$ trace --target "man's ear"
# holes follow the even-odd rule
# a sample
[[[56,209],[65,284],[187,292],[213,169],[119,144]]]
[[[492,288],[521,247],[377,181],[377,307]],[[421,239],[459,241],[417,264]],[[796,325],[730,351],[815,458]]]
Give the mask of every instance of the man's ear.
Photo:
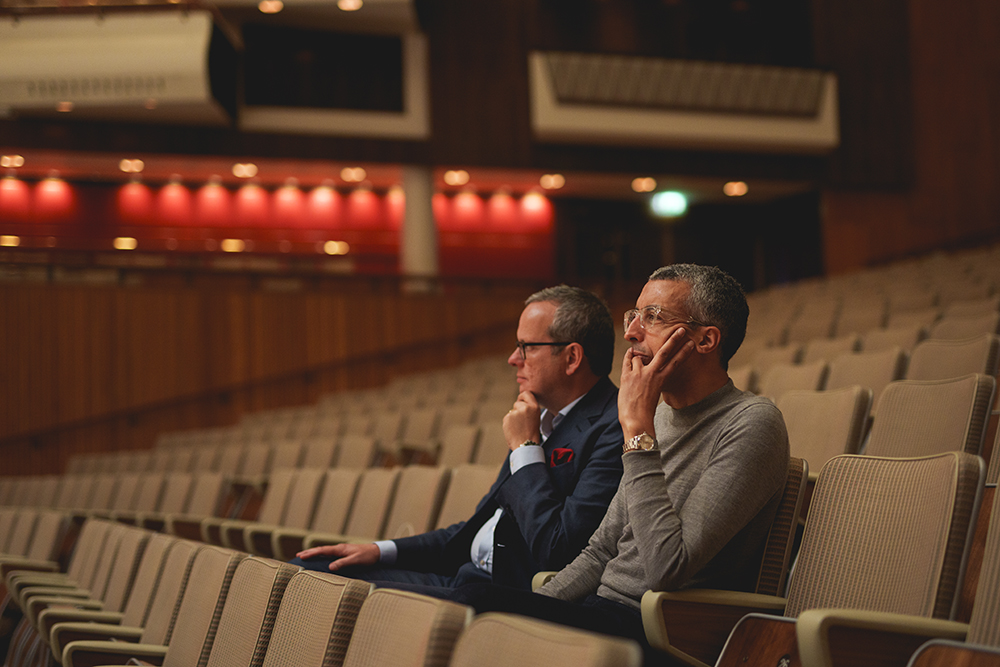
[[[572,375],[579,370],[585,361],[583,349],[581,344],[575,342],[567,345],[565,353],[567,366],[565,371],[567,376]]]
[[[717,327],[711,326],[706,326],[697,329],[689,335],[696,344],[695,351],[702,354],[708,354],[718,349],[721,342],[721,332]]]

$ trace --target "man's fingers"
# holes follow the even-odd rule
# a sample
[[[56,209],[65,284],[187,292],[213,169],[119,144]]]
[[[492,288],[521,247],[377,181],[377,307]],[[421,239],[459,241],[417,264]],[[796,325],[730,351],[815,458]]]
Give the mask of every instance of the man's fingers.
[[[683,327],[679,327],[671,335],[663,345],[657,350],[649,364],[654,370],[658,371],[665,368],[670,358],[677,353],[679,349],[683,348],[686,341],[687,331]]]

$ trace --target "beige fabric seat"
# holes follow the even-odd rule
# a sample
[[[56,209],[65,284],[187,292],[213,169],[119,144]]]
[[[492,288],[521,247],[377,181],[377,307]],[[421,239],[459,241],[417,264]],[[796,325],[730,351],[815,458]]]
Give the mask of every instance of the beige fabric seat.
[[[280,525],[282,521],[297,470],[293,468],[284,468],[271,473],[257,519],[261,523],[271,525]],[[253,522],[248,520],[230,519],[222,519],[214,517],[207,517],[201,523],[202,541],[241,551],[248,551],[244,538],[244,529]]]
[[[879,613],[900,613],[929,618],[948,619],[955,613],[963,568],[985,473],[980,458],[960,452],[910,459],[855,456],[834,457],[820,472],[787,598],[771,598],[731,593],[722,602],[734,612],[739,606],[784,613],[784,618],[755,612],[744,616],[732,630],[718,665],[756,664],[776,666],[783,657],[796,654],[796,618],[809,609],[858,610]],[[682,600],[687,592],[677,594]]]
[[[376,589],[364,600],[344,660],[343,667],[368,667],[376,665],[392,665],[398,667],[443,667],[448,665],[456,640],[472,619],[473,611],[470,607],[405,591],[386,589]]]
[[[347,521],[351,511],[360,479],[363,471],[359,469],[338,468],[324,471],[321,494],[308,529],[303,529],[286,526],[272,530],[272,550],[275,558],[285,561],[292,559],[303,547],[305,538],[310,532],[340,535],[345,534]]]
[[[843,454],[856,454],[860,448],[867,424],[872,398],[872,391],[859,385],[836,390],[818,391],[792,391],[782,394],[776,404],[783,414],[789,438],[791,455],[810,461],[810,479],[814,481],[823,465],[833,457]]]
[[[318,469],[301,469],[294,472],[283,514],[278,524],[269,524],[262,521],[248,524],[244,528],[243,542],[246,546],[247,550],[259,556],[274,557],[273,540],[275,531],[285,527],[293,529],[306,530],[311,524],[325,477],[326,470]]]
[[[236,568],[246,558],[245,554],[213,546],[204,546],[195,556],[182,598],[174,614],[176,618],[167,645],[103,641],[74,641],[67,644],[63,651],[62,660],[64,667],[82,664],[122,664],[131,657],[162,660],[163,667],[206,667]]]
[[[753,358],[752,364],[757,374],[758,378],[763,378],[772,367],[781,364],[798,364],[802,351],[802,344],[790,344],[785,346],[766,348],[759,351]]]
[[[462,521],[466,520],[473,515],[479,502],[489,491],[497,476],[496,467],[488,465],[463,464],[452,469],[447,491],[441,506],[438,516],[436,528],[443,528]]]
[[[147,608],[142,610],[130,604],[120,618],[114,615],[110,616],[103,612],[76,612],[75,617],[79,620],[68,620],[52,625],[49,636],[53,655],[62,657],[66,646],[73,641],[100,641],[115,640],[157,645],[165,645],[169,642],[176,618],[175,614],[186,590],[194,558],[205,546],[188,540],[173,538],[173,542],[168,548],[158,575],[152,586],[153,590]],[[146,584],[137,578],[137,582],[133,589],[133,595]],[[193,585],[200,586],[204,580],[198,578]],[[200,572],[208,573],[212,572],[203,568]]]
[[[859,335],[853,333],[838,338],[828,339],[817,339],[807,342],[803,350],[802,363],[809,364],[821,361],[829,362],[841,354],[855,352],[860,349],[861,339]]]
[[[940,319],[941,314],[941,310],[936,307],[923,308],[925,309],[902,311],[904,312],[891,312],[887,320],[886,329],[921,327],[929,329]]]
[[[840,355],[831,362],[825,386],[826,390],[835,390],[857,385],[872,390],[873,399],[871,414],[876,414],[878,402],[885,387],[891,382],[902,379],[906,372],[907,354],[898,346],[884,350]]]
[[[502,423],[498,421],[493,423],[481,423],[480,437],[475,451],[474,460],[476,464],[492,465],[496,468],[506,460],[509,450],[503,431]],[[510,409],[509,405],[505,411]]]
[[[440,447],[436,459],[437,465],[450,468],[471,462],[480,433],[480,427],[476,425],[464,424],[466,425],[456,425],[448,426],[443,432],[440,442]]]
[[[808,364],[777,364],[771,367],[763,376],[758,385],[758,393],[763,396],[775,399],[788,391],[795,390],[819,390],[823,388],[828,370],[828,365],[826,361],[819,361]]]
[[[383,539],[393,539],[411,536],[431,530],[436,526],[438,516],[450,478],[450,468],[416,465],[405,467],[401,472],[383,534]]]
[[[897,347],[908,353],[921,341],[927,337],[927,328],[919,325],[910,327],[890,328],[870,331],[863,336],[862,350],[866,352],[881,351]]]
[[[986,334],[997,334],[1000,327],[1000,312],[995,311],[987,314],[967,316],[946,316],[936,323],[930,330],[929,339],[948,340],[961,340]]]
[[[347,434],[341,438],[338,446],[337,467],[346,468],[367,468],[372,464],[378,451],[376,438],[370,436],[351,434]]]
[[[729,591],[700,589],[679,592],[647,591],[640,602],[645,635],[649,644],[688,664],[700,664],[713,661],[721,650],[728,632],[746,610],[740,609],[719,611],[718,601],[728,599]],[[790,457],[786,482],[765,543],[753,600],[770,600],[784,591],[809,472],[807,461],[796,457]],[[540,587],[553,573],[538,573],[533,580],[533,588]]]
[[[183,513],[165,513],[163,517],[167,531],[177,536],[200,541],[202,537],[201,528],[201,521],[206,517],[218,516],[225,498],[229,491],[229,482],[223,474],[218,472],[202,472],[196,474]]]
[[[733,382],[735,387],[744,391],[748,391],[755,392],[757,387],[757,375],[755,370],[750,364],[738,367],[730,367],[728,373]]]
[[[274,625],[262,667],[285,667],[290,664],[299,667],[329,667],[342,664],[361,606],[372,588],[369,583],[328,574],[309,571],[300,571],[292,576],[286,588]]]
[[[476,617],[459,638],[449,667],[505,667],[509,666],[540,667],[640,667],[643,662],[642,650],[634,641],[598,634],[510,614],[486,613]]]
[[[972,299],[955,301],[948,305],[945,311],[944,316],[948,318],[953,317],[973,317],[997,312],[1000,308],[1000,295],[996,295],[983,299]]]
[[[951,451],[963,451],[977,455],[981,450],[994,393],[995,380],[989,376],[973,374],[951,380],[926,381],[904,380],[889,384],[882,393],[878,415],[874,420],[865,453],[874,456],[924,456]]]
[[[980,373],[996,377],[1000,358],[1000,336],[993,334],[986,334],[981,336],[959,340],[929,340],[919,343],[912,351],[906,378],[916,380],[934,380],[952,378],[971,373]]]
[[[362,472],[353,500],[343,534],[330,534],[319,532],[310,533],[302,542],[305,547],[349,541],[369,541],[382,538],[385,532],[389,511],[392,506],[400,474],[400,469],[371,468]]]
[[[337,438],[335,434],[326,434],[322,435],[317,435],[306,439],[303,444],[302,468],[308,468],[325,469],[333,466],[335,460],[337,448]]]

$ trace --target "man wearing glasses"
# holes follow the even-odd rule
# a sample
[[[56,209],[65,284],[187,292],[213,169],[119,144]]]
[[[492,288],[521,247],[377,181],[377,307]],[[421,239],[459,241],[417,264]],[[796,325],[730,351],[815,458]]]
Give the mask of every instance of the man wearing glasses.
[[[488,494],[480,502],[471,520],[417,536],[366,544],[331,545],[304,550],[291,562],[310,569],[334,572],[371,581],[401,584],[412,589],[422,586],[450,588],[473,582],[488,582],[528,590],[535,571],[561,568],[578,555],[603,518],[622,476],[621,444],[623,439],[617,408],[617,389],[608,376],[611,369],[615,337],[610,311],[600,298],[584,290],[563,285],[542,290],[528,298],[517,329],[517,345],[507,362],[515,368],[520,393],[502,423],[509,454]]]
[[[727,375],[728,362],[744,339],[749,309],[739,283],[718,268],[682,264],[663,267],[651,275],[633,308],[625,314],[625,337],[632,345],[625,355],[618,402],[624,441],[622,447],[624,470],[621,484],[602,522],[581,554],[538,590],[539,595],[474,584],[456,590],[451,598],[475,607],[477,611],[513,612],[640,641],[646,652],[646,664],[657,664],[663,659],[645,641],[639,603],[645,591],[705,588],[753,591],[761,552],[785,482],[789,458],[787,434],[781,414],[770,401],[736,389]]]

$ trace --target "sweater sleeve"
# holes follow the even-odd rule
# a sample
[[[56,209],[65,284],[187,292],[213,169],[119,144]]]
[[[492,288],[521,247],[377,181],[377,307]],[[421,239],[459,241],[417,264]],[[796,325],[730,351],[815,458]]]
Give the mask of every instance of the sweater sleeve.
[[[621,487],[613,498],[603,520],[591,537],[587,546],[571,563],[564,568],[551,580],[536,592],[567,601],[580,601],[588,595],[597,591],[606,565],[617,553],[617,542],[627,522]]]
[[[623,457],[625,471],[621,491],[641,562],[645,572],[646,586],[654,590],[677,590],[702,569],[745,526],[756,516],[782,487],[786,475],[788,455],[787,434],[779,411],[771,403],[755,403],[738,412],[723,429],[715,444],[708,464],[680,511],[675,508],[668,494],[658,452],[632,452]]]

